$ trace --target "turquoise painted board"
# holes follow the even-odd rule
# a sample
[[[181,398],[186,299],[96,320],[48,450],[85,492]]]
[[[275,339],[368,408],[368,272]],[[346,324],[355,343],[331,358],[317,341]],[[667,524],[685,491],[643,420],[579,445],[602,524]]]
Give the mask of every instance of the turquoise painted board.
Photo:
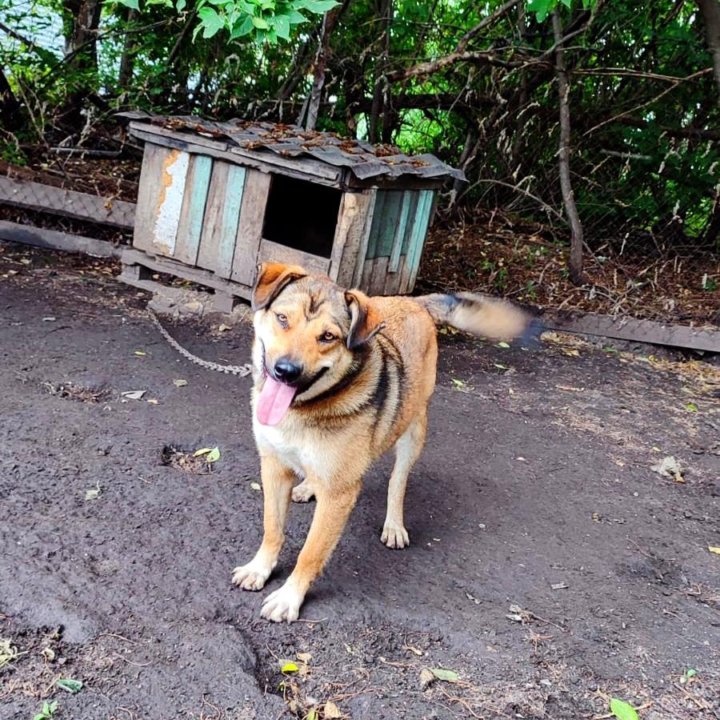
[[[395,273],[399,270],[401,253],[405,238],[413,193],[412,191],[404,191],[402,195],[400,214],[393,241],[388,268],[388,272]]]
[[[430,219],[433,203],[434,192],[430,190],[421,190],[419,193],[417,209],[414,218],[406,262],[406,266],[409,270],[410,274],[409,287],[413,287],[419,267],[422,250]]]
[[[220,242],[218,252],[218,258],[219,268],[216,272],[222,276],[229,278],[232,272],[232,266],[238,228],[245,181],[245,168],[235,165],[231,165],[228,174],[227,186],[223,211]]]
[[[401,214],[404,193],[401,191],[389,191],[385,191],[385,200],[379,227],[378,228],[378,235],[375,253],[375,257],[390,257]]]
[[[417,211],[420,193],[420,191],[407,191],[410,197],[409,202],[408,223],[404,237],[401,252],[401,256],[407,256],[408,254],[411,241],[413,227]]]
[[[209,156],[197,155],[191,155],[190,167],[186,184],[177,237],[175,257],[178,261],[194,266],[197,262],[207,199],[212,168],[212,160]]]
[[[215,160],[213,164],[200,241],[198,264],[202,268],[212,271],[222,278],[231,278],[232,268],[239,218],[245,180],[245,169],[237,165]]]

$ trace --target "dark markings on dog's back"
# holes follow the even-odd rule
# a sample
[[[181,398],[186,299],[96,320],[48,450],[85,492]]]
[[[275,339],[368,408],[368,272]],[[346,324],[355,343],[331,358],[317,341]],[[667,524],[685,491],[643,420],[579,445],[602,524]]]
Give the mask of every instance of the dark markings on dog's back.
[[[380,351],[381,363],[380,371],[376,385],[371,396],[370,403],[376,410],[376,416],[379,418],[384,408],[389,389],[390,380],[388,366],[388,358],[384,346],[378,342],[378,347]]]
[[[377,346],[380,350],[382,363],[377,385],[371,399],[371,403],[376,409],[376,426],[382,424],[392,427],[401,409],[402,397],[402,389],[404,382],[404,363],[396,345],[386,335],[378,334],[377,339]],[[394,401],[389,406],[390,399]]]

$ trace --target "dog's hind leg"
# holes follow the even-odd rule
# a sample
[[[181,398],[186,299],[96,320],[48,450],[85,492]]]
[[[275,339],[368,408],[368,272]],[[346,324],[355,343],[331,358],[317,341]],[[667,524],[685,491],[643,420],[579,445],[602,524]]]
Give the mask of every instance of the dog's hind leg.
[[[404,525],[404,500],[409,473],[420,454],[424,445],[427,425],[427,416],[424,412],[414,419],[406,431],[397,441],[395,447],[396,459],[389,483],[387,509],[386,517],[381,537],[381,541],[390,548],[402,548],[409,545],[409,537]]]
[[[261,590],[275,566],[285,538],[284,530],[295,474],[272,455],[263,454],[261,458],[261,471],[264,499],[264,531],[262,543],[253,560],[244,566],[236,567],[233,573],[233,583],[247,590]]]
[[[301,483],[294,487],[292,491],[292,501],[298,503],[307,503],[315,497],[315,493],[308,479],[304,479]]]

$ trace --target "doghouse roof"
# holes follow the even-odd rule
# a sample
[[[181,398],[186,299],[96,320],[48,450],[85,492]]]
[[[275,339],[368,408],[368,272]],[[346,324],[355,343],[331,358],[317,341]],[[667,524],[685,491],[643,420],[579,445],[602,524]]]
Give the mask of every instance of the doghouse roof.
[[[431,154],[409,156],[399,152],[397,148],[386,145],[375,145],[326,132],[310,131],[291,125],[234,119],[226,122],[219,122],[188,116],[166,116],[152,115],[142,112],[120,113],[121,118],[132,120],[135,128],[139,122],[150,132],[168,132],[194,136],[194,142],[200,145],[210,142],[214,145],[219,142],[225,145],[224,149],[236,155],[258,158],[264,155],[269,158],[275,155],[297,165],[315,161],[337,168],[345,168],[360,181],[385,178],[397,181],[404,177],[436,181],[448,178],[465,179],[463,172],[444,163]]]

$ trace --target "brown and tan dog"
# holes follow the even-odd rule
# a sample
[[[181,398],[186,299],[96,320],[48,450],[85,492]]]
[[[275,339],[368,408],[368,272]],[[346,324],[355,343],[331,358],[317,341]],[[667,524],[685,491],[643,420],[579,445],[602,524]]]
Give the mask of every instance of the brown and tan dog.
[[[474,334],[504,340],[522,335],[530,323],[525,313],[509,303],[469,293],[415,297],[369,297],[357,290],[345,291],[326,277],[309,274],[301,267],[270,263],[261,265],[253,293],[255,338],[254,347],[253,428],[260,456],[264,503],[264,536],[258,552],[248,564],[235,568],[232,582],[247,590],[261,590],[276,565],[284,540],[284,528],[290,501],[317,500],[313,521],[295,568],[283,586],[265,598],[261,615],[273,621],[295,621],[309,587],[321,572],[338,541],[360,491],[364,475],[371,463],[394,445],[397,457],[389,482],[387,511],[381,539],[389,548],[402,548],[410,543],[403,519],[403,504],[408,474],[422,449],[425,440],[428,404],[435,385],[437,352],[436,323],[445,323]]]

